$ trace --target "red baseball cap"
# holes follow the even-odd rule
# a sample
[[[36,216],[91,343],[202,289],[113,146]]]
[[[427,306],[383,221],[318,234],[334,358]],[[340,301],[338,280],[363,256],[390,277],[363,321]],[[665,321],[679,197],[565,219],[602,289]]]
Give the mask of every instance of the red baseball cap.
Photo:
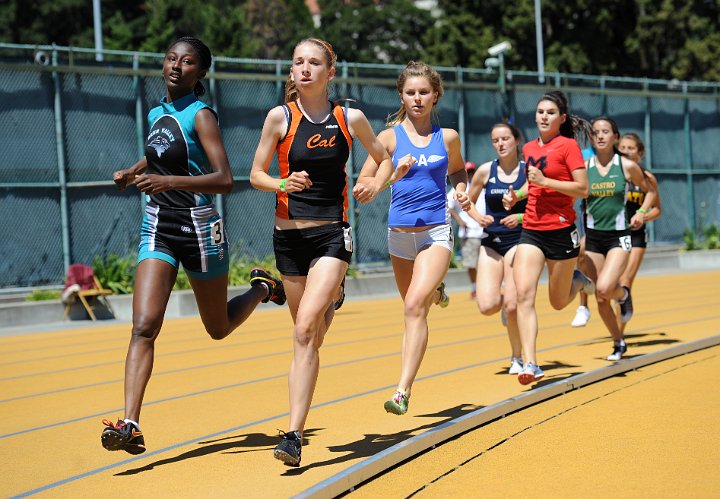
[[[468,162],[465,162],[465,167],[466,171],[472,171],[476,170],[476,164],[470,161],[466,161]]]

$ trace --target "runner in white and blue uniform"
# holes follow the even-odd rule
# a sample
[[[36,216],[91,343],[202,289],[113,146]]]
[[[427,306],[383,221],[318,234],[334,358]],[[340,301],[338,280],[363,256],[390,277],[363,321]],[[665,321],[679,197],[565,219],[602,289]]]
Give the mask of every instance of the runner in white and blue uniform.
[[[472,202],[479,199],[479,195],[484,192],[484,211],[477,211],[474,206],[468,213],[486,228],[478,259],[477,288],[477,302],[480,312],[484,315],[492,315],[501,311],[502,322],[507,328],[511,351],[509,374],[518,374],[523,368],[521,345],[517,321],[517,295],[514,281],[512,264],[522,228],[522,218],[527,200],[522,193],[527,192],[526,183],[526,164],[519,159],[519,149],[521,142],[521,134],[517,128],[507,123],[500,123],[493,126],[491,133],[492,144],[497,154],[497,158],[481,165],[469,190],[469,196]],[[521,199],[509,209],[504,208],[503,199],[509,195],[512,189]]]
[[[521,191],[526,182],[525,169],[525,162],[520,160],[517,164],[517,174],[514,181],[503,181],[502,177],[498,175],[498,158],[491,162],[489,180],[485,187],[485,214],[493,217],[493,221],[485,229],[485,236],[481,244],[495,251],[502,256],[518,244],[521,231],[521,220],[527,200],[526,198],[517,203],[509,210],[505,209],[502,204],[503,198],[510,190]],[[519,224],[513,227],[509,227],[502,222],[511,214],[518,215]]]
[[[165,54],[162,71],[166,87],[166,96],[148,115],[149,130],[145,145],[145,157],[129,168],[115,172],[113,178],[120,191],[133,184],[146,195],[147,205],[142,227],[133,299],[133,327],[125,365],[125,415],[115,423],[105,419],[101,440],[103,447],[111,451],[123,450],[133,455],[145,452],[145,440],[138,426],[143,396],[152,371],[155,341],[160,332],[166,308],[181,262],[192,286],[200,315],[207,332],[214,339],[222,339],[243,323],[261,301],[282,304],[286,301],[282,283],[258,267],[251,271],[251,289],[227,302],[229,252],[223,223],[212,202],[215,194],[231,192],[233,184],[232,174],[218,125],[216,113],[199,99],[205,89],[201,82],[212,63],[212,56],[207,46],[196,38],[184,37],[173,43]]]

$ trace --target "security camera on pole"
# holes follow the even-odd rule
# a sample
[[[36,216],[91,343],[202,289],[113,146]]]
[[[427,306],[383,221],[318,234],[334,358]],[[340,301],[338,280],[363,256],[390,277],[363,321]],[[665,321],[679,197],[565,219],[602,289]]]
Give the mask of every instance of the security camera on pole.
[[[512,46],[509,41],[504,41],[489,48],[488,52],[492,57],[497,58],[497,65],[499,68],[499,83],[500,89],[503,94],[506,92],[504,60],[504,54],[510,50],[511,50]],[[493,66],[493,62],[491,59],[487,59],[484,64]]]
[[[506,83],[505,71],[504,54],[512,49],[512,44],[508,41],[504,41],[495,45],[491,46],[488,50],[489,55],[492,57],[485,60],[485,65],[491,67],[499,67],[499,74],[498,83],[502,97],[504,110],[503,108],[504,115],[507,116],[507,106]]]

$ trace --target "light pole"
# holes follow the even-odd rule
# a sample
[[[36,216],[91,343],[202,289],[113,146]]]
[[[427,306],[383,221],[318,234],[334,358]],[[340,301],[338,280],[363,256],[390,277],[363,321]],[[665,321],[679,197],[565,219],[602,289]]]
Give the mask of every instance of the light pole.
[[[534,0],[535,14],[536,44],[537,55],[538,75],[539,83],[545,83],[544,65],[544,53],[542,29],[541,6],[541,0]]]
[[[102,30],[101,9],[100,0],[93,0],[93,13],[94,35],[96,53],[95,57],[96,61],[100,62],[103,61],[103,45]]]

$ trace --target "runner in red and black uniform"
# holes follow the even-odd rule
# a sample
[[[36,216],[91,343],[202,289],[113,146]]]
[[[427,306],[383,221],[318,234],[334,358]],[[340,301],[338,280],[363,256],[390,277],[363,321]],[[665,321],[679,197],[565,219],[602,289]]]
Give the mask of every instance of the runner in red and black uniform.
[[[523,227],[513,265],[515,282],[517,289],[517,315],[523,354],[523,369],[518,375],[519,382],[524,385],[540,379],[545,375],[536,362],[536,340],[538,329],[535,301],[539,279],[546,262],[548,267],[550,304],[556,309],[562,309],[572,300],[581,288],[592,293],[592,282],[580,273],[573,274],[579,251],[579,236],[574,224],[576,214],[573,206],[574,198],[588,196],[587,174],[579,145],[574,139],[576,129],[586,129],[587,122],[568,113],[567,99],[561,91],[551,91],[542,96],[536,107],[536,123],[541,136],[522,147],[527,166],[528,200],[523,220]],[[512,199],[522,198],[522,190],[516,194],[513,190]]]
[[[320,346],[344,295],[342,283],[352,255],[353,247],[351,229],[347,222],[348,186],[345,164],[349,156],[353,135],[357,137],[380,168],[376,180],[366,186],[365,201],[374,199],[393,173],[392,161],[382,145],[375,136],[365,115],[358,109],[346,109],[328,100],[328,84],[334,78],[336,57],[330,44],[317,38],[302,40],[295,48],[290,73],[286,86],[286,104],[272,109],[267,115],[250,176],[251,183],[256,189],[276,192],[277,200],[273,240],[277,267],[281,273],[294,326],[294,355],[289,374],[290,410],[289,431],[282,434],[281,443],[274,449],[274,456],[288,465],[300,466],[302,436],[318,375]],[[275,152],[279,159],[280,178],[273,178],[267,173]]]

